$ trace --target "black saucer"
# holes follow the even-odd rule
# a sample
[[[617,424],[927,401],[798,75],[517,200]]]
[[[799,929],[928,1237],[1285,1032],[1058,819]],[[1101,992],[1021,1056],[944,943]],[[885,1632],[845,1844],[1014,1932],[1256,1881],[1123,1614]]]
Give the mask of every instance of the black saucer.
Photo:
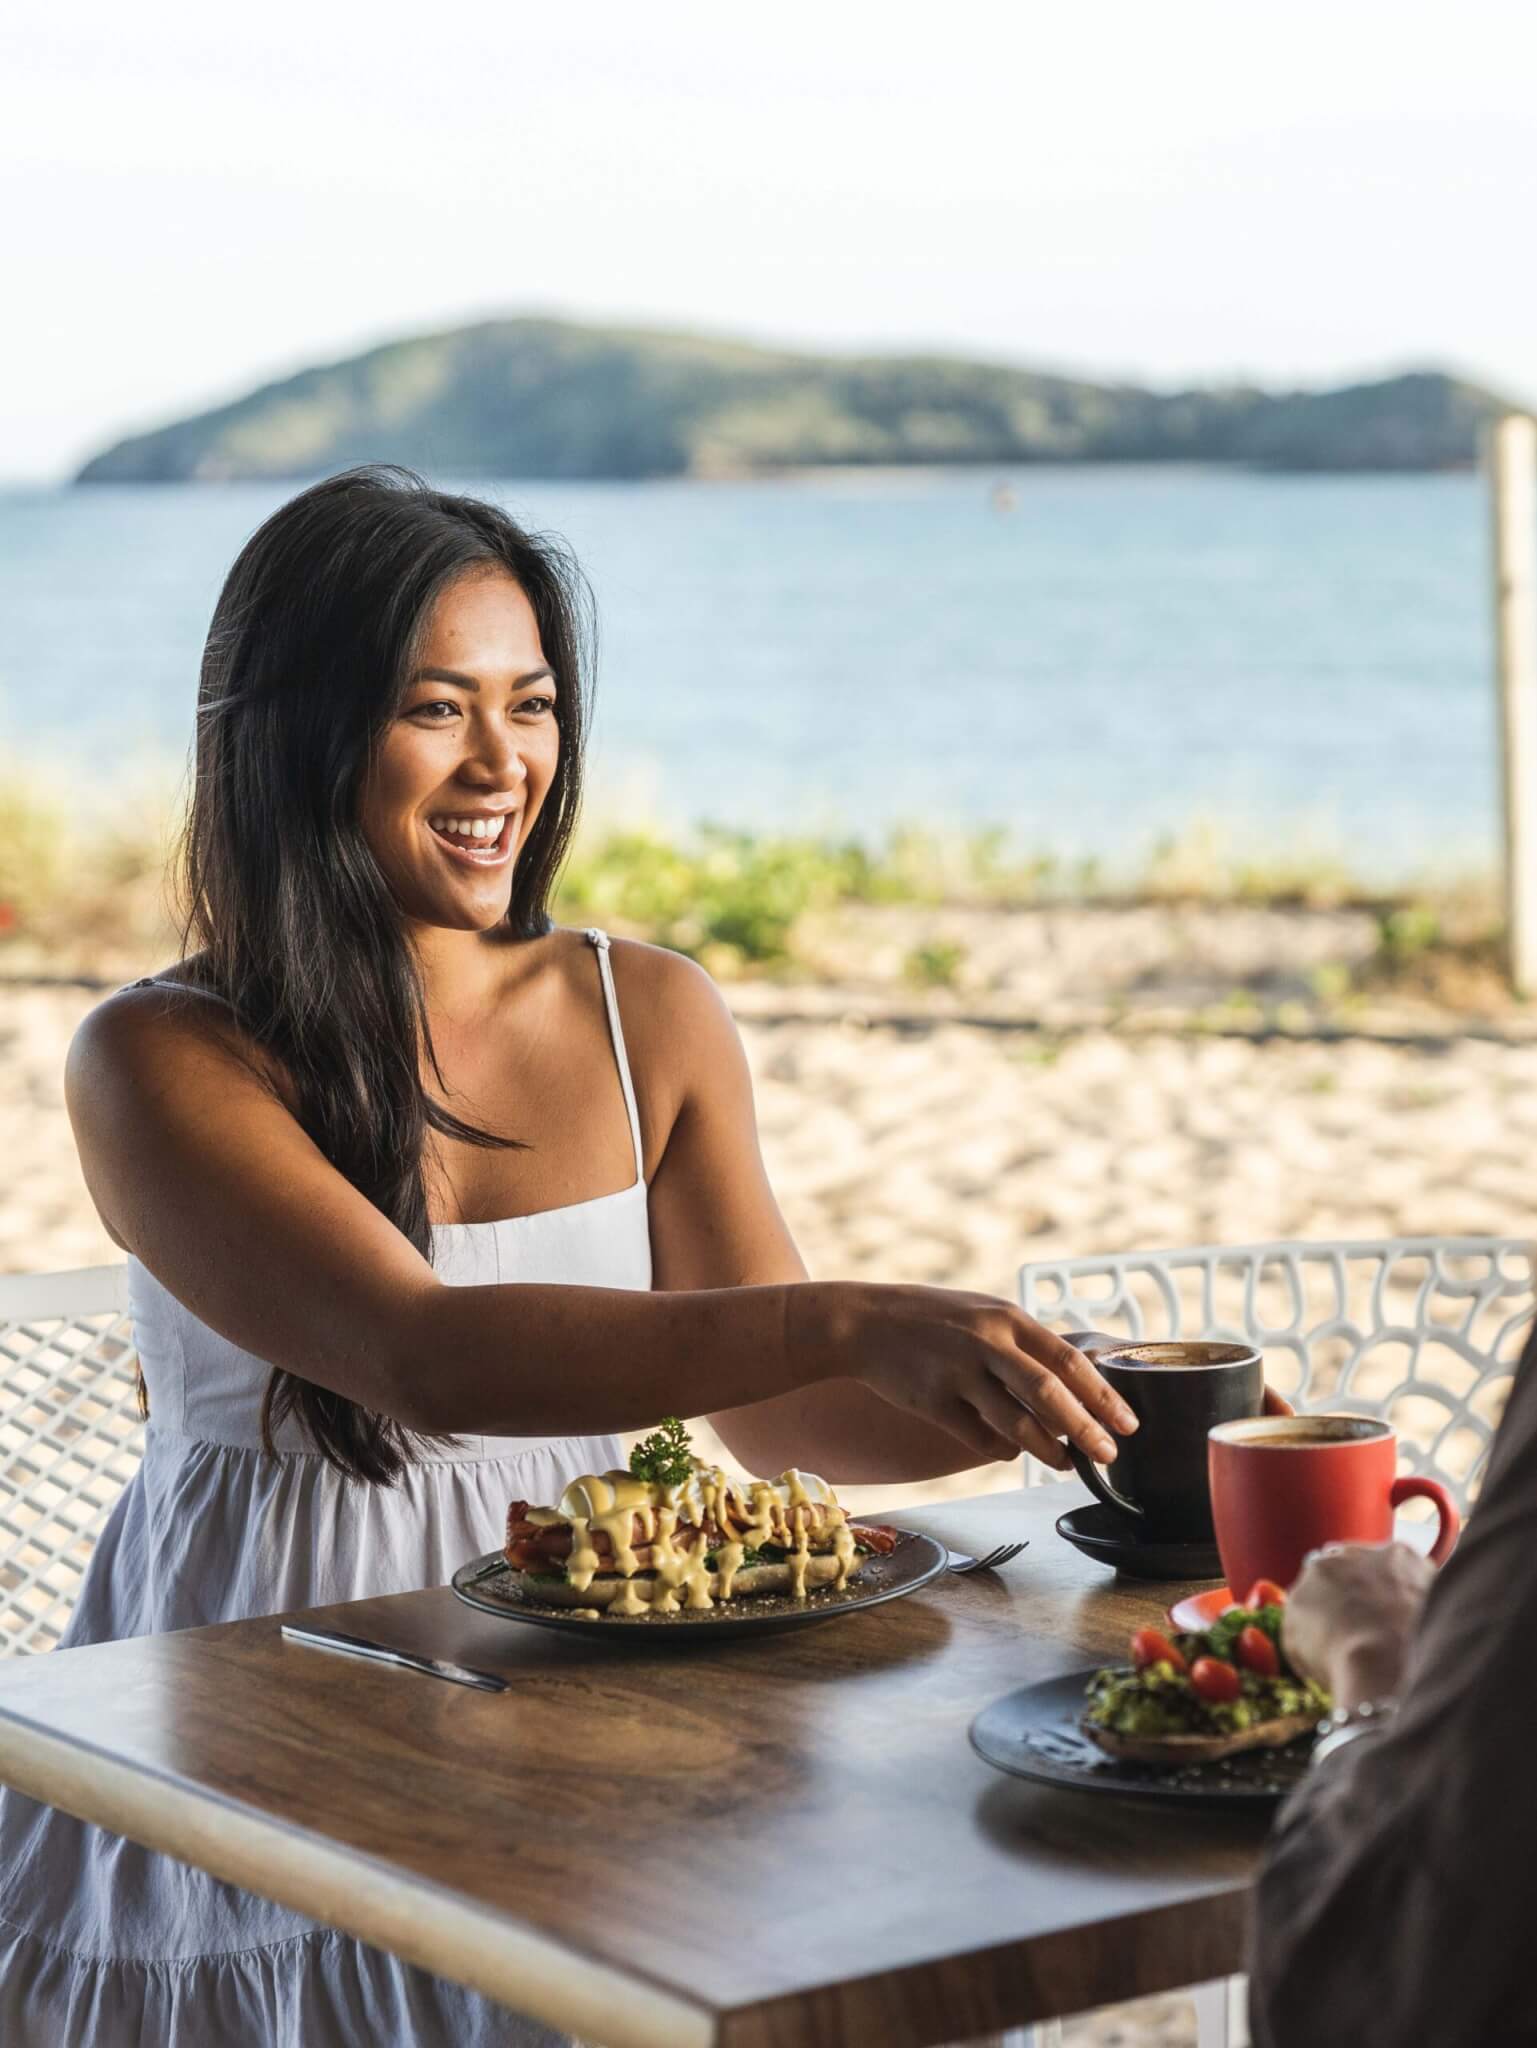
[[[1056,1521],[1057,1532],[1080,1552],[1126,1576],[1157,1581],[1221,1579],[1222,1570],[1215,1542],[1158,1540],[1141,1535],[1125,1516],[1095,1501],[1066,1512]]]

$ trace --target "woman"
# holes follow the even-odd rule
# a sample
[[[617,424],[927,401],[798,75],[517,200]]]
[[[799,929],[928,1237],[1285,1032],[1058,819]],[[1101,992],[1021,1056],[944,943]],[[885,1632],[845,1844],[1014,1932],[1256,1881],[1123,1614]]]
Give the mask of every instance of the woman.
[[[762,1173],[746,1068],[728,1013],[705,975],[673,954],[550,927],[546,904],[578,807],[583,721],[581,582],[566,556],[483,503],[437,493],[399,471],[361,471],[325,481],[274,514],[239,556],[216,609],[203,665],[185,871],[190,937],[181,965],[102,1004],[71,1047],[67,1094],[86,1179],[107,1230],[124,1249],[150,1414],[145,1458],[99,1543],[67,1642],[128,1636],[438,1584],[499,1532],[510,1498],[554,1501],[572,1475],[621,1462],[615,1432],[704,1411],[750,1472],[804,1464],[846,1481],[910,1481],[1029,1451],[1060,1467],[1063,1433],[1104,1459],[1131,1418],[1083,1358],[1000,1300],[925,1288],[809,1283]],[[23,1800],[9,1799],[0,1831],[0,2039],[10,2048],[89,2043],[510,2043],[548,2040],[545,2030],[327,1929]]]

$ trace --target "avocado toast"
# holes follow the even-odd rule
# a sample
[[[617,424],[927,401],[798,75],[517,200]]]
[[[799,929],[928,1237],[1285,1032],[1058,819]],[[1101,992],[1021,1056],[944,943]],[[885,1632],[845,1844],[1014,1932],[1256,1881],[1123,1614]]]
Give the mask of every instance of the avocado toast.
[[[1204,1632],[1167,1634],[1155,1628],[1139,1628],[1131,1639],[1132,1666],[1102,1669],[1091,1680],[1081,1725],[1085,1734],[1112,1757],[1131,1762],[1173,1765],[1211,1761],[1251,1748],[1282,1747],[1310,1733],[1331,1708],[1329,1693],[1288,1665],[1281,1638],[1285,1593],[1263,1581],[1244,1603],[1231,1605]]]

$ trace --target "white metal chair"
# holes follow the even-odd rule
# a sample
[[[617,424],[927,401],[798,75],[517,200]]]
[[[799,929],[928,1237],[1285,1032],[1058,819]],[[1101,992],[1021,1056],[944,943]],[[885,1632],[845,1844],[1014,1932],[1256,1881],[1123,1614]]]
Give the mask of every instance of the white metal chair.
[[[1268,1380],[1299,1408],[1386,1417],[1398,1431],[1403,1469],[1443,1480],[1464,1510],[1473,1504],[1537,1302],[1537,1246],[1518,1239],[1419,1237],[1333,1243],[1288,1241],[1242,1246],[1215,1246],[1026,1263],[1019,1270],[1019,1300],[1028,1313],[1057,1330],[1103,1330],[1133,1339],[1177,1337],[1246,1341],[1264,1351]],[[1219,2048],[1244,2034],[1242,1979],[1194,1988],[1201,2048]],[[1027,1458],[1026,1485],[1062,1477]]]
[[[121,1264],[49,1274],[0,1276],[0,1653],[51,1649],[64,1631],[101,1525],[139,1462],[143,1440],[133,1339],[126,1307],[126,1267]]]

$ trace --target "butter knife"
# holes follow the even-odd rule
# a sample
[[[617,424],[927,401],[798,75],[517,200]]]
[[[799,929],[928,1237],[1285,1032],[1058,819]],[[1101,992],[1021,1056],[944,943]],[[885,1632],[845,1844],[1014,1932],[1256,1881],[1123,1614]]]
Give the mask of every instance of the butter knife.
[[[280,1624],[282,1637],[296,1643],[393,1665],[487,1692],[501,1692],[508,1689],[506,1680],[492,1673],[394,1648],[380,1642],[346,1633]]]

